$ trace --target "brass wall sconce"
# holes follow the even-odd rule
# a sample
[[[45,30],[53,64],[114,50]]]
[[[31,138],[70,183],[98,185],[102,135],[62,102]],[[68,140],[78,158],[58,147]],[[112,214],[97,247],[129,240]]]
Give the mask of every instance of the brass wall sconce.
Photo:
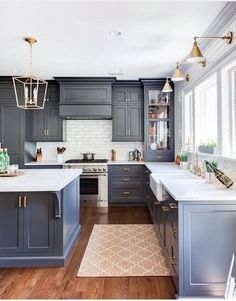
[[[172,77],[171,76],[171,80],[174,82],[177,81],[175,82],[180,81],[185,81],[183,80],[189,81],[189,74],[184,75],[179,65],[180,65],[180,62],[177,62],[176,64],[176,68]]]
[[[201,36],[195,36],[194,39],[193,47],[187,60],[190,63],[203,63],[205,65],[204,61],[204,57],[197,41],[199,39],[218,39],[225,40],[227,44],[231,44],[233,39],[233,32],[229,31],[231,32],[226,33],[228,34],[224,36]]]

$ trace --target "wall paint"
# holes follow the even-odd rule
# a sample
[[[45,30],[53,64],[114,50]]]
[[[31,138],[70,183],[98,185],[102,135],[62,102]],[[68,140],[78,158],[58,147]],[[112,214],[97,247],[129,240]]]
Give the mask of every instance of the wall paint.
[[[117,153],[117,160],[128,160],[128,152],[137,148],[142,151],[144,145],[140,142],[112,142],[112,120],[68,120],[66,122],[67,142],[37,142],[37,148],[42,148],[44,161],[55,161],[57,157],[57,154],[56,150],[57,146],[61,147],[63,146],[67,148],[66,152],[64,154],[64,160],[75,158],[83,158],[81,153],[86,152],[92,152],[96,153],[95,158],[102,158],[111,159],[111,149],[115,149]]]

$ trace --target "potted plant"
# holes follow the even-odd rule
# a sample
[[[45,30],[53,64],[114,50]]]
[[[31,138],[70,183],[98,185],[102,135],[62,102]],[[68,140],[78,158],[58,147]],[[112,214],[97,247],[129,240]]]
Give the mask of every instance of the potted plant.
[[[206,183],[211,184],[213,183],[213,180],[215,176],[213,170],[207,165],[205,165],[206,171],[205,170],[205,175]],[[216,160],[212,160],[210,161],[209,161],[213,166],[217,168],[218,164],[218,161]]]
[[[183,169],[187,170],[188,168],[188,155],[185,153],[181,153],[180,156],[180,168]]]
[[[198,148],[199,152],[204,153],[213,154],[217,154],[218,152],[217,144],[216,143],[212,141],[210,143],[209,141],[206,143],[202,143]]]

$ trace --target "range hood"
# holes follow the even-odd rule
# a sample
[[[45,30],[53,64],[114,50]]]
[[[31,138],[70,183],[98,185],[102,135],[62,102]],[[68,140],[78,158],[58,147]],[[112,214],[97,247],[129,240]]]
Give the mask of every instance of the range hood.
[[[84,105],[80,104],[72,105],[67,104],[69,105],[60,104],[59,107],[59,117],[63,118],[63,119],[84,120],[102,120],[111,119],[112,117],[111,105],[100,105],[86,104]]]
[[[112,119],[112,103],[111,98],[112,92],[112,84],[115,80],[115,78],[106,77],[104,78],[99,77],[95,78],[86,78],[74,77],[60,78],[56,77],[55,79],[59,82],[60,86],[60,95],[59,112],[59,116],[64,119],[95,120],[108,119]]]

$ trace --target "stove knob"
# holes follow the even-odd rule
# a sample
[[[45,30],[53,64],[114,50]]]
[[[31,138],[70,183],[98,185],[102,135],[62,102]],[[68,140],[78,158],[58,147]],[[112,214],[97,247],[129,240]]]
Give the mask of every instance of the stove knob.
[[[106,168],[103,168],[103,171],[106,172]]]
[[[97,168],[94,168],[95,173],[97,170]]]
[[[101,172],[103,170],[100,168],[98,168],[98,171]]]
[[[86,171],[89,169],[85,168],[83,170],[84,172],[88,172]]]
[[[90,168],[88,168],[87,171],[91,172],[92,169]]]

